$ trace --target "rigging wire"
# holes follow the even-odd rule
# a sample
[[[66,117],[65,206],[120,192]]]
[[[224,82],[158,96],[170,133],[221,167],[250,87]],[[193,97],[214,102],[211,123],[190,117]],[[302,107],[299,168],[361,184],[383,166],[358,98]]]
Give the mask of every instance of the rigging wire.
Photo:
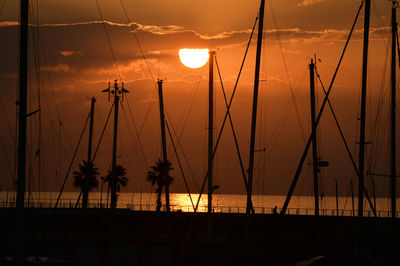
[[[191,167],[191,165],[185,152],[181,140],[182,134],[178,136],[178,135],[173,125],[172,120],[167,111],[166,109],[165,111],[166,117],[168,118],[169,124],[171,124],[172,133],[174,134],[177,141],[178,147],[179,147],[181,151],[186,164],[189,169],[190,174],[193,179],[194,182],[197,189],[198,191],[199,189],[199,187],[193,171]]]
[[[2,99],[2,95],[0,95],[0,107],[4,115],[6,121],[7,127],[8,128],[11,139],[14,143],[15,140],[15,135],[14,137],[13,127],[12,127],[6,111],[4,103]]]
[[[192,205],[193,209],[195,209],[194,203],[191,195],[187,181],[182,167],[181,161],[180,161],[178,153],[174,142],[173,137],[170,130],[168,122],[166,120],[166,124],[167,128],[170,138],[174,150],[175,156],[176,156],[180,171],[182,175],[184,182],[186,188]]]
[[[1,5],[0,8],[0,15],[1,15],[5,7],[5,4],[6,0],[3,0]]]
[[[15,178],[14,177],[13,174],[13,170],[11,169],[13,169],[9,158],[5,144],[1,135],[0,136],[0,143],[2,148],[5,155],[6,161],[7,166],[10,172],[11,177]]]
[[[63,183],[60,191],[56,202],[54,208],[55,210],[57,207],[62,194],[71,169],[74,161],[82,139],[88,122],[90,117],[90,111],[89,114],[87,116],[83,129],[79,138],[78,143],[76,147],[72,158]]]
[[[94,153],[92,159],[93,162],[95,158],[99,149],[101,142],[105,133],[106,128],[112,112],[114,106],[114,102],[113,102],[109,112],[104,126],[97,145]]]
[[[39,110],[37,118],[38,118],[38,128],[37,145],[37,149],[35,153],[35,158],[37,158],[38,166],[38,184],[39,188],[42,175],[42,162],[43,164],[42,157],[42,123],[41,100],[41,91],[40,89],[42,80],[41,79],[40,70],[41,72],[40,49],[40,43],[39,10],[39,2],[40,1],[36,0],[36,32],[35,30],[36,38],[36,42],[34,42],[37,47],[37,53],[35,57],[36,69],[35,74],[36,72],[37,92],[37,110]]]
[[[186,127],[186,125],[189,119],[194,102],[199,90],[200,83],[202,79],[204,71],[205,68],[202,68],[200,74],[199,78],[194,87],[194,90],[192,90],[193,92],[186,104],[182,113],[182,116],[178,123],[178,125],[182,123],[183,123],[181,127],[179,138],[180,140],[182,136]]]
[[[188,121],[190,116],[194,101],[198,93],[200,85],[200,83],[202,79],[204,71],[204,68],[202,68],[198,79],[195,84],[193,91],[193,93],[189,96],[189,100],[187,101],[178,124],[182,124],[179,136],[178,135],[173,124],[172,119],[169,115],[169,114],[165,107],[165,112],[166,116],[170,122],[173,133],[174,133],[177,140],[178,146],[181,149],[183,157],[189,170],[191,176],[194,182],[196,188],[199,190],[199,187],[197,182],[193,171],[189,162],[188,158],[185,153],[181,140]]]
[[[356,165],[355,161],[353,157],[350,149],[347,143],[346,139],[342,130],[339,122],[333,108],[329,99],[330,98],[327,98],[327,102],[330,110],[334,119],[336,125],[338,129],[340,135],[345,146],[347,153],[355,171],[358,176],[358,169]],[[327,97],[327,92],[324,86],[319,74],[316,65],[315,68],[316,76],[326,97]]]
[[[149,63],[146,57],[141,44],[136,33],[136,30],[134,29],[126,8],[122,0],[119,0],[127,20],[139,49],[142,57],[144,61],[148,72],[151,78],[154,88],[152,98],[155,98],[157,93],[157,85],[155,81],[154,77],[151,71]],[[152,101],[146,112],[144,119],[140,127],[140,128],[138,136],[139,141],[140,141],[139,136],[140,136],[146,122],[154,105],[154,101]],[[144,157],[144,155],[143,148],[141,147],[142,152]],[[148,169],[148,164],[146,160],[146,166]]]
[[[128,151],[128,156],[136,144],[138,144],[143,157],[144,163],[145,161],[146,168],[146,170],[149,166],[148,162],[146,158],[142,143],[140,138],[141,132],[143,128],[142,127],[139,131],[138,129],[134,118],[133,113],[128,100],[128,96],[126,99],[129,112],[134,128],[135,133],[137,138],[137,141],[133,141],[133,142]]]
[[[339,69],[346,50],[351,37],[353,32],[361,10],[364,3],[364,1],[362,1],[352,26],[344,47],[337,66],[328,89],[325,96],[319,111],[316,121],[316,127],[317,127],[325,107],[334,82]],[[292,182],[281,212],[283,215],[286,211],[291,198],[303,166],[306,157],[310,146],[312,137],[315,132],[313,131],[307,142],[305,149],[296,171],[295,176]],[[377,216],[374,208],[366,190],[365,186],[362,187],[365,193],[371,209],[373,212],[375,217]]]
[[[233,100],[237,87],[240,77],[248,51],[254,32],[256,24],[257,23],[259,14],[258,15],[255,20],[249,40],[244,54],[244,58],[243,58],[235,84],[229,103],[227,109],[227,111],[229,110]],[[205,185],[206,181],[207,181],[208,173],[206,173],[205,177],[203,180],[202,186],[199,195],[196,205],[195,211],[195,213],[198,208]],[[219,135],[220,136],[225,124],[228,115],[228,111],[227,113],[226,111],[221,127]],[[213,158],[217,148],[220,138],[218,138],[213,151]]]
[[[131,21],[129,17],[125,6],[122,1],[123,0],[120,0],[121,5],[124,11],[126,17],[133,33],[139,49],[141,53],[143,59],[145,63],[150,76],[155,87],[156,90],[157,88],[157,86],[149,65],[148,61],[144,53],[141,45],[137,36],[136,31],[133,27]]]
[[[235,146],[242,174],[246,190],[247,192],[248,182],[247,184],[246,174],[244,168],[243,161],[241,155],[237,138],[235,130],[231,116],[228,106],[227,98],[223,84],[222,78],[219,67],[217,57],[215,57],[215,61],[220,81],[221,88],[223,93],[225,105],[226,105],[229,120],[232,131],[233,139],[234,137]],[[222,135],[222,130],[220,132]]]
[[[275,28],[278,41],[280,48],[281,54],[285,69],[286,75],[288,80],[289,86],[290,91],[296,114],[299,125],[299,126],[302,136],[304,144],[306,139],[304,131],[305,133],[305,131],[303,127],[300,115],[297,104],[296,99],[291,81],[287,63],[286,58],[282,44],[280,36],[279,27],[278,27],[273,8],[272,1],[271,2],[270,7],[272,19],[274,23]]]
[[[132,114],[128,99],[128,96],[127,99],[128,107],[130,111],[129,113],[133,122],[136,134],[138,138],[140,148],[147,168],[148,168],[148,164],[144,153],[142,145],[140,141],[140,136],[143,128],[147,120],[151,110],[153,103],[150,105],[148,109],[143,122],[139,131],[137,131],[137,127]],[[103,23],[103,27],[107,38],[109,47],[112,54],[113,59],[116,71],[117,71],[120,80],[122,80],[117,61],[112,45],[110,37],[106,28],[105,21],[102,14],[100,6],[98,2],[98,0],[96,0],[98,11]],[[155,85],[154,79],[151,73],[146,59],[143,53],[142,49],[138,40],[135,33],[135,36],[136,40],[144,58],[154,85]],[[128,19],[129,20],[129,18],[126,12],[126,10],[122,2],[121,3],[121,4]],[[129,154],[134,145],[134,142],[129,150],[128,153]],[[132,27],[131,23],[128,24]]]
[[[279,119],[278,125],[273,129],[269,143],[266,144],[269,148],[269,153],[271,154],[277,143],[278,138],[281,136],[281,133],[286,122],[289,117],[290,111],[291,111],[293,107],[292,103],[292,99],[290,99],[287,104],[283,112],[282,113],[281,119]],[[304,84],[305,79],[307,75],[307,72],[304,72],[304,73],[299,84]],[[296,93],[295,91],[295,98],[300,92],[300,87],[299,85]]]
[[[120,80],[122,80],[120,72],[117,64],[117,60],[113,49],[112,46],[111,40],[107,30],[105,21],[102,14],[101,9],[99,5],[98,0],[96,0],[96,2],[99,14],[102,22],[103,28],[107,38],[108,43],[112,56],[114,63],[115,69]]]
[[[378,100],[376,113],[375,118],[371,123],[373,125],[371,129],[372,133],[371,132],[372,138],[376,140],[372,144],[369,160],[369,170],[375,168],[378,160],[373,160],[373,158],[378,158],[376,155],[381,154],[383,147],[383,143],[378,141],[385,135],[388,133],[387,127],[379,126],[382,121],[382,110],[384,106],[384,102],[388,95],[388,88],[391,84],[385,84],[385,79],[387,67],[387,64],[384,64],[384,69],[382,75],[382,80]],[[389,52],[390,51],[386,50],[386,55],[385,62],[388,63]],[[388,118],[386,119],[385,124],[389,124]]]

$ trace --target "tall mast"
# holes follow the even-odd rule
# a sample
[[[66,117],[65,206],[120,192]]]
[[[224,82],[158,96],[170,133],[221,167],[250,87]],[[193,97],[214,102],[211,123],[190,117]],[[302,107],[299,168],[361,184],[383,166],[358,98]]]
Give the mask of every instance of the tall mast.
[[[359,168],[358,199],[358,216],[363,217],[363,195],[365,167],[364,165],[365,153],[365,140],[366,106],[366,100],[367,72],[368,50],[369,37],[370,17],[370,0],[365,0],[364,30],[363,51],[362,81],[361,96],[361,105],[360,128],[359,153]]]
[[[246,213],[249,214],[252,208],[252,187],[253,179],[254,157],[255,136],[256,130],[257,110],[258,96],[259,82],[259,78],[261,55],[262,42],[263,32],[263,26],[264,14],[265,0],[261,0],[259,12],[258,36],[257,43],[256,62],[255,71],[254,87],[253,98],[252,120],[251,129],[250,146],[249,159],[248,180],[247,193],[247,198]]]
[[[19,100],[18,98],[19,112],[18,137],[18,155],[17,192],[16,205],[19,219],[23,219],[24,204],[25,196],[25,187],[26,165],[26,128],[27,106],[27,80],[28,72],[27,74],[28,62],[28,19],[29,21],[28,12],[29,0],[21,0],[20,3],[21,7],[20,14],[21,19],[20,32],[20,53],[19,64]]]
[[[214,81],[213,74],[213,70],[215,51],[210,51],[209,53],[210,57],[209,62],[209,111],[208,134],[208,213],[211,214],[212,212],[212,205],[213,183],[213,128],[214,124],[213,119],[213,114],[214,110],[213,105],[213,85]]]
[[[110,206],[113,211],[116,207],[117,202],[116,189],[116,178],[115,173],[116,165],[116,161],[117,139],[118,122],[119,100],[118,90],[119,91],[118,85],[115,81],[114,86],[114,93],[115,91],[114,100],[114,126],[113,143],[112,164],[111,174],[112,176],[110,180],[111,192],[111,196]]]
[[[117,141],[118,120],[118,116],[120,96],[124,97],[124,94],[130,92],[124,88],[124,84],[123,81],[120,89],[118,86],[117,80],[115,80],[113,89],[110,88],[110,83],[108,84],[108,88],[101,92],[108,92],[108,96],[110,99],[110,94],[114,96],[114,125],[113,144],[112,165],[110,182],[111,194],[111,198],[110,205],[111,209],[115,210],[117,203],[117,188],[115,172],[116,168],[116,163]]]
[[[96,100],[94,96],[93,98],[92,96],[91,101],[90,117],[89,132],[88,149],[88,157],[87,161],[89,164],[92,160],[91,155],[92,157],[92,148],[93,130],[94,114],[95,102]]]
[[[396,218],[396,48],[397,28],[396,13],[396,9],[398,6],[398,1],[392,1],[392,16],[391,20],[392,28],[392,36],[391,59],[391,103],[390,107],[391,115],[391,125],[390,148],[390,174],[391,196],[391,202],[392,218]]]
[[[158,80],[157,82],[158,86],[159,102],[160,115],[161,127],[161,133],[162,147],[163,161],[164,167],[163,172],[164,170],[164,175],[166,178],[167,170],[167,161],[168,163],[167,154],[166,142],[165,123],[164,107],[163,96],[163,90],[162,86],[163,84],[163,80]],[[170,210],[169,189],[169,184],[166,184],[165,189],[166,206],[168,213]]]
[[[316,113],[315,93],[314,74],[315,66],[312,58],[309,66],[310,72],[310,87],[311,121],[311,128],[312,132],[316,132],[312,135],[312,143],[313,169],[314,191],[315,214],[315,215],[319,216],[319,202],[318,195],[319,197],[318,184],[318,170],[319,172],[318,166],[317,143],[316,124],[315,111]]]

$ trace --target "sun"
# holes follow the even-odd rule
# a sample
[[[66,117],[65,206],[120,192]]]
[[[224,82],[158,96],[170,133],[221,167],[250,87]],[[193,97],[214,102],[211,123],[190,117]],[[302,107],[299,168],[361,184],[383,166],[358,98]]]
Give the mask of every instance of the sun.
[[[207,62],[209,58],[209,50],[207,49],[190,49],[184,48],[186,49],[180,49],[179,52],[179,56],[182,63],[184,65],[190,68],[199,68],[205,65]]]

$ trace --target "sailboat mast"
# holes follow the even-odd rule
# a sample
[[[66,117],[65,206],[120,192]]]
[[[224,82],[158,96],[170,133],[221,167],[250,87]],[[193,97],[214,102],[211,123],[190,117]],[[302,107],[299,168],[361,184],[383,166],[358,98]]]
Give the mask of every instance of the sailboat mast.
[[[311,62],[309,66],[310,74],[310,87],[311,121],[311,126],[312,132],[316,132],[312,135],[312,146],[313,166],[313,170],[314,192],[315,214],[315,215],[319,216],[319,204],[318,177],[318,170],[319,172],[318,165],[317,144],[316,123],[316,119],[315,115],[316,111],[315,90],[314,77],[315,65],[312,58],[311,58]]]
[[[256,131],[257,109],[258,98],[259,80],[260,65],[263,31],[264,10],[265,4],[265,0],[261,0],[259,12],[258,36],[257,43],[256,60],[255,73],[254,85],[253,100],[252,119],[251,130],[250,145],[249,160],[248,179],[247,194],[247,198],[246,213],[249,214],[252,209],[252,186],[253,180],[254,158],[255,135]]]
[[[391,19],[392,31],[391,61],[391,103],[390,107],[391,119],[391,125],[390,148],[390,174],[391,196],[391,202],[392,218],[396,218],[396,48],[397,28],[396,13],[396,9],[398,6],[398,1],[392,1],[392,15]]]
[[[370,0],[365,0],[364,30],[363,51],[362,81],[361,96],[361,103],[360,126],[359,153],[359,169],[358,200],[358,216],[363,217],[363,195],[365,168],[364,164],[365,156],[365,141],[366,107],[366,100],[367,72],[368,50],[369,38],[370,16]]]
[[[113,142],[112,163],[111,175],[112,175],[110,180],[111,196],[110,206],[112,210],[116,210],[117,200],[117,196],[116,194],[117,190],[116,185],[117,187],[116,180],[116,166],[117,140],[118,120],[119,102],[120,96],[119,98],[120,91],[117,83],[115,80],[114,85],[114,125]]]
[[[208,132],[208,214],[212,214],[212,205],[213,183],[213,135],[214,119],[213,115],[214,111],[213,101],[213,93],[214,95],[213,88],[214,80],[213,76],[214,70],[213,70],[215,51],[210,51],[209,54],[210,58],[209,59],[209,109]]]
[[[91,100],[90,118],[89,128],[89,132],[88,149],[88,157],[87,161],[89,164],[92,160],[92,146],[93,132],[94,114],[95,104],[96,100],[95,97],[92,97]]]
[[[21,220],[23,216],[25,193],[26,160],[26,128],[27,106],[27,79],[28,73],[27,69],[28,67],[28,19],[29,21],[28,12],[29,0],[21,0],[20,3],[21,7],[20,14],[21,19],[20,32],[20,37],[19,80],[19,97],[18,101],[19,111],[18,138],[18,154],[17,193],[16,204],[18,215]]]
[[[163,169],[165,177],[166,177],[167,173],[167,160],[168,162],[167,155],[166,139],[165,126],[164,103],[163,100],[163,89],[162,84],[163,86],[163,80],[158,80],[157,82],[158,86],[159,102],[160,115],[161,129],[162,150],[163,158],[163,165],[164,169]],[[165,192],[166,204],[167,212],[171,211],[170,210],[169,189],[169,184],[168,182],[165,186]]]

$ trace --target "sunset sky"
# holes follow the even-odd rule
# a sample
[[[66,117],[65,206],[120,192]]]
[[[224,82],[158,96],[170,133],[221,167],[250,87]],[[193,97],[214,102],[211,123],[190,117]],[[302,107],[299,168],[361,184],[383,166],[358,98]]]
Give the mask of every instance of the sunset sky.
[[[38,109],[40,96],[42,138],[40,150],[42,171],[39,179],[39,157],[34,155],[39,148],[39,116],[35,115],[28,119],[28,166],[31,170],[31,190],[59,191],[90,107],[90,97],[96,97],[94,146],[96,146],[111,105],[103,91],[109,81],[122,80],[130,92],[122,104],[119,122],[118,163],[126,167],[129,183],[124,192],[151,192],[151,186],[146,180],[146,171],[161,155],[158,100],[155,81],[163,78],[167,120],[174,132],[174,139],[192,192],[197,193],[206,172],[207,162],[207,129],[208,68],[188,69],[179,62],[178,51],[182,48],[209,48],[215,50],[225,90],[230,97],[259,7],[259,0],[212,0],[195,1],[173,0],[166,1],[154,0],[98,0],[100,15],[96,1],[70,1],[31,0],[31,15],[29,84],[28,112]],[[308,64],[315,54],[320,61],[317,66],[324,85],[328,87],[361,0],[267,0],[266,4],[256,148],[266,152],[256,152],[254,192],[258,194],[286,194],[310,131]],[[367,148],[367,170],[373,172],[384,173],[388,171],[388,123],[390,28],[391,2],[374,0],[371,7],[371,37],[369,57],[367,139],[374,143]],[[13,189],[16,97],[18,84],[18,1],[5,1],[0,8],[0,42],[1,138],[0,164],[2,171],[1,190]],[[363,9],[332,92],[331,101],[356,160],[361,79]],[[330,112],[326,109],[318,133],[321,158],[330,162],[330,166],[322,170],[321,189],[325,194],[333,194],[334,179],[339,179],[341,194],[349,196],[349,182],[356,179]],[[254,37],[232,105],[232,115],[246,170],[248,166],[249,142],[256,41]],[[217,193],[245,193],[231,131],[227,124],[215,161],[215,183],[221,186]],[[111,119],[95,162],[104,176],[111,163],[112,137],[112,123]],[[217,72],[215,72],[216,135],[219,130],[226,110]],[[173,149],[168,138],[168,153],[174,166],[172,192],[186,192]],[[311,166],[308,158],[296,192],[312,193]],[[72,168],[87,157],[87,133]],[[380,195],[387,195],[388,180],[378,176],[375,180]],[[317,85],[319,104],[322,100],[322,87]],[[73,190],[71,175],[67,184],[67,190]],[[371,177],[367,177],[366,184],[370,188]]]

